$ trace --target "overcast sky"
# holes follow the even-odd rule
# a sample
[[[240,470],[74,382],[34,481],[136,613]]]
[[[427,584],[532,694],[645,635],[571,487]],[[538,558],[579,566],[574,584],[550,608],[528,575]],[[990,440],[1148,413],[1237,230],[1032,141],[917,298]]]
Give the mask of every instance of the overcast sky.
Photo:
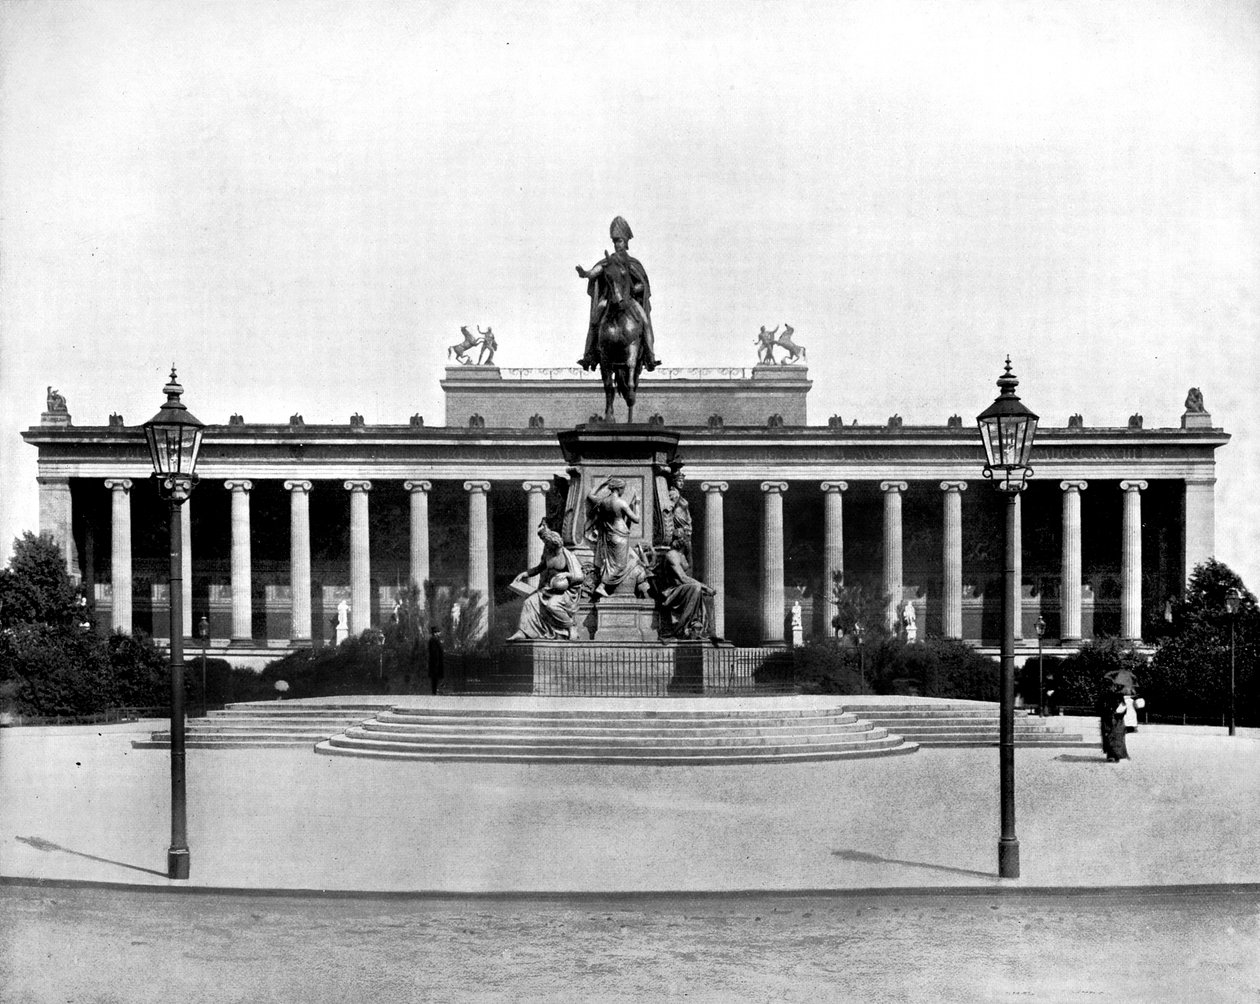
[[[1051,426],[1080,411],[1089,425],[1121,425],[1136,411],[1152,426],[1177,426],[1188,387],[1202,387],[1209,412],[1235,439],[1218,453],[1217,553],[1260,588],[1260,440],[1254,431],[1260,282],[1260,16],[1255,2],[976,2],[549,4],[60,2],[4,3],[0,58],[0,542],[37,525],[34,452],[17,434],[39,420],[48,383],[64,393],[76,424],[104,424],[112,410],[137,424],[155,412],[173,359],[190,407],[204,421],[279,421],[300,410],[308,422],[403,422],[416,410],[441,423],[440,371],[460,325],[494,325],[503,366],[570,365],[580,353],[588,304],[573,265],[591,265],[609,246],[608,221],[624,214],[651,279],[658,353],[668,365],[752,365],[756,330],[789,321],[810,353],[812,423],[834,414],[875,424],[898,412],[909,425],[975,415],[992,400],[1004,355],[1011,354],[1025,400]]]

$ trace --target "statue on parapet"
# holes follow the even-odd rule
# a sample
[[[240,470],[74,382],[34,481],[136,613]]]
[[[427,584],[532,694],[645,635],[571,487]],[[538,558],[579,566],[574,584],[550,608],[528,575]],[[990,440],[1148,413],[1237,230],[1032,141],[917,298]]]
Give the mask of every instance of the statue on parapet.
[[[769,331],[762,325],[753,345],[758,345],[758,364],[772,365],[777,363],[774,357],[774,349],[777,343],[776,338],[779,327]]]
[[[708,637],[710,633],[710,622],[706,599],[714,595],[716,590],[690,575],[690,543],[677,533],[672,538],[669,548],[656,565],[655,578],[662,618],[661,634],[665,637],[696,639]]]
[[[585,537],[593,545],[595,574],[594,592],[602,597],[615,594],[647,596],[647,571],[641,556],[629,546],[630,526],[640,522],[639,499],[625,500],[626,482],[620,477],[608,477],[586,497],[587,519]]]
[[[482,338],[477,336],[473,336],[466,326],[461,326],[462,341],[448,347],[448,360],[453,354],[456,361],[464,365],[471,365],[472,361],[467,354],[470,350],[481,344]]]
[[[487,328],[484,332],[477,326],[478,333],[481,337],[481,347],[478,356],[477,365],[493,365],[495,352],[497,351],[497,341],[493,333],[492,327]]]
[[[1191,387],[1185,401],[1185,409],[1187,413],[1206,413],[1203,395],[1200,389],[1196,387]]]
[[[585,576],[575,553],[564,547],[560,534],[550,529],[544,521],[538,526],[538,535],[545,545],[539,563],[517,575],[511,584],[514,591],[528,593],[521,611],[517,631],[507,640],[536,639],[572,639],[577,618],[579,594]],[[537,587],[530,591],[527,579],[538,577]]]
[[[68,413],[68,406],[65,398],[59,391],[54,389],[49,385],[46,392],[46,412],[52,414],[64,414]]]
[[[779,325],[769,331],[762,325],[754,344],[758,346],[758,365],[787,365],[794,364],[806,357],[806,349],[793,341],[794,327],[784,322],[782,335],[778,335]],[[783,360],[776,360],[774,354],[775,348],[782,348],[788,353]]]
[[[791,325],[784,322],[784,333],[777,339],[775,344],[788,352],[787,358],[780,361],[780,365],[787,365],[794,364],[807,356],[805,348],[795,343],[792,337],[794,330]]]

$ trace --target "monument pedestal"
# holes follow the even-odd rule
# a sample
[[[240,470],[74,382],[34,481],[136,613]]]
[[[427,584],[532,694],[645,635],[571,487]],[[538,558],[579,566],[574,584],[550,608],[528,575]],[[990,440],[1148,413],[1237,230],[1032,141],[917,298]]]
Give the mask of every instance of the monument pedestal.
[[[508,674],[523,691],[539,696],[612,696],[619,697],[664,696],[704,693],[704,641],[686,641],[646,644],[634,642],[585,642],[523,640],[507,643]]]
[[[632,595],[615,595],[599,598],[594,607],[595,630],[593,640],[598,643],[611,642],[626,642],[651,643],[659,640],[658,616],[653,600]]]

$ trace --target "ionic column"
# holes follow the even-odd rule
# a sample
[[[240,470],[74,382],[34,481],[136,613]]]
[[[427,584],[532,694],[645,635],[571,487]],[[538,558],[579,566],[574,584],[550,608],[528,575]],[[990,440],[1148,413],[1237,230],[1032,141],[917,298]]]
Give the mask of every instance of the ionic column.
[[[309,506],[309,494],[312,489],[312,482],[305,480],[286,480],[283,487],[290,492],[291,525],[290,530],[291,627],[290,638],[294,641],[309,641],[311,637],[311,548]]]
[[[901,494],[909,488],[906,481],[882,481],[879,486],[884,495],[883,527],[884,551],[883,574],[883,590],[888,597],[886,614],[888,628],[896,628],[903,585],[902,527],[902,505]]]
[[[524,481],[521,486],[527,494],[527,525],[526,529],[527,541],[527,558],[526,567],[532,567],[540,561],[543,551],[543,542],[537,533],[539,525],[545,520],[546,510],[546,493],[551,489],[551,483],[547,481]],[[531,576],[530,585],[536,587],[538,578]]]
[[[1023,638],[1022,627],[1022,493],[1016,493],[1014,503],[1013,550],[1014,566],[1011,589],[1011,609],[1014,613],[1014,637],[1017,641]]]
[[[1121,637],[1126,640],[1141,641],[1141,598],[1142,551],[1141,542],[1142,525],[1140,492],[1149,487],[1145,480],[1126,480],[1120,482],[1120,489],[1124,493],[1122,532],[1121,578]]]
[[[763,645],[783,645],[784,597],[783,593],[784,571],[783,496],[789,486],[784,481],[765,481],[760,486],[764,498],[763,508],[764,516],[761,549],[762,633]]]
[[[724,496],[729,486],[726,481],[706,481],[701,483],[701,489],[705,496],[705,517],[704,572],[703,581],[716,591],[712,598],[714,623],[713,632],[716,637],[725,637],[724,622]]]
[[[111,628],[131,633],[132,629],[132,602],[131,509],[129,493],[133,482],[128,479],[106,479],[104,485],[111,493],[111,583],[113,596],[111,610]]]
[[[368,516],[368,492],[372,488],[369,480],[346,480],[343,487],[350,492],[350,569],[351,607],[349,613],[349,628],[352,636],[357,636],[371,626],[370,554]]]
[[[484,635],[488,629],[491,598],[489,560],[489,534],[488,505],[489,481],[466,481],[463,485],[465,491],[469,492],[469,558],[468,585],[469,591],[479,594],[485,606],[485,615],[478,627],[477,634]]]
[[[36,477],[38,488],[38,526],[40,534],[52,536],[61,553],[72,581],[79,582],[81,575],[80,567],[72,527],[73,506],[69,478]]]
[[[419,602],[422,608],[425,602],[424,587],[430,576],[430,552],[428,495],[432,487],[431,482],[424,480],[409,480],[404,482],[404,487],[410,496],[410,581],[419,588]]]
[[[252,637],[252,582],[249,493],[252,489],[252,482],[245,480],[229,480],[224,483],[224,488],[231,492],[231,573],[232,625],[231,638],[232,642],[249,641]]]
[[[1086,480],[1066,480],[1059,483],[1062,494],[1062,546],[1060,591],[1061,599],[1061,619],[1060,636],[1063,643],[1079,643],[1081,638],[1082,570],[1081,542],[1082,534],[1080,493],[1089,486]]]
[[[942,616],[942,634],[949,638],[962,638],[962,516],[961,495],[967,488],[967,481],[941,481],[940,486],[943,493]]]
[[[823,481],[820,486],[824,496],[824,507],[823,588],[827,605],[827,628],[831,629],[838,610],[835,600],[835,573],[842,575],[844,570],[843,551],[843,492],[847,491],[848,483],[843,481]]]

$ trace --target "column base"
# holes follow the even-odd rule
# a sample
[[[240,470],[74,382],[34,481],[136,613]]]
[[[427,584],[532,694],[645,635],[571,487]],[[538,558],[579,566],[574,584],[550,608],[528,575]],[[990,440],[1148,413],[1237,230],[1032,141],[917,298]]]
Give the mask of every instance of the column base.
[[[999,859],[999,878],[1020,878],[1019,843],[1017,839],[1000,839],[998,851]]]
[[[169,879],[186,880],[190,877],[190,854],[188,848],[169,848],[168,853],[168,870],[167,875]]]

